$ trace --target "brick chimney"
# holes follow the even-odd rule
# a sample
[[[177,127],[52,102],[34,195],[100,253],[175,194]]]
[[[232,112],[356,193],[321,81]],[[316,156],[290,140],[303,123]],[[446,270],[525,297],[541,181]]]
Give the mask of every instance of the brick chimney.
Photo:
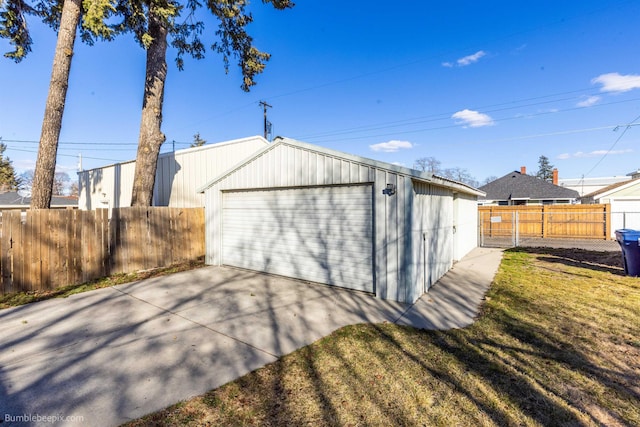
[[[556,168],[554,168],[552,172],[552,182],[554,185],[558,185],[558,169]]]
[[[520,173],[524,175],[526,175],[526,166],[521,166]]]

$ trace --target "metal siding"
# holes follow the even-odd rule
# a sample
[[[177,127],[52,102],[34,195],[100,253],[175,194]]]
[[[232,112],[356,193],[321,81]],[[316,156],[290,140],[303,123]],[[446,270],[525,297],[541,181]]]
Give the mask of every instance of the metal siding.
[[[420,265],[425,270],[418,275],[422,278],[426,291],[431,286],[450,269],[453,261],[453,193],[448,189],[442,187],[420,183],[416,183],[415,187],[417,203],[420,218],[414,226],[414,235],[419,234],[424,246],[421,251],[424,261],[420,260]]]
[[[373,292],[372,259],[372,213],[371,186],[351,186],[325,187],[228,192],[223,193],[223,226],[222,263],[229,265],[359,290]]]
[[[374,243],[375,247],[375,253],[374,262],[377,292],[377,296],[384,299],[388,299],[389,297],[387,278],[387,246],[388,242],[387,227],[387,209],[386,196],[382,195],[382,191],[385,187],[386,177],[385,171],[379,170],[375,170],[374,193],[374,209],[375,239]]]
[[[477,197],[460,193],[458,193],[454,202],[457,206],[456,211],[456,231],[454,235],[455,242],[455,246],[454,260],[457,261],[461,259],[468,253],[477,246],[478,232],[478,220]]]
[[[223,143],[170,153],[163,153],[159,156],[154,189],[154,205],[181,207],[204,206],[204,196],[196,191],[222,173],[265,146],[266,140],[257,137]],[[79,208],[86,210],[107,207],[101,200],[108,200],[108,207],[130,207],[135,165],[133,161],[80,172],[78,177],[83,183],[80,190]],[[104,198],[101,193],[107,194]]]
[[[397,185],[397,174],[387,173],[384,185],[388,183],[396,186],[396,194],[389,196],[385,195],[388,215],[387,218],[387,271],[387,298],[395,300],[401,299],[399,293],[400,291],[398,287],[399,278],[398,273],[398,259],[399,255],[398,246],[398,205],[399,197]]]
[[[342,184],[373,183],[373,254],[374,286],[377,297],[412,303],[422,294],[424,280],[436,281],[450,268],[452,261],[452,234],[453,194],[450,189],[413,180],[408,176],[304,148],[282,144],[274,147],[235,170],[228,176],[206,190],[207,203],[221,203],[222,192],[245,189],[260,189],[289,186],[291,182],[303,186],[324,186],[328,183]],[[213,207],[209,208],[211,213],[207,215],[207,240],[219,239],[222,234],[222,214]],[[207,261],[217,265],[222,262],[222,240],[207,243]],[[397,183],[397,195],[389,196],[381,194],[387,183]],[[290,181],[290,177],[299,175],[305,179]],[[299,151],[303,154],[291,157],[295,151]],[[427,242],[422,239],[423,233],[427,235]],[[428,269],[429,277],[423,275]]]

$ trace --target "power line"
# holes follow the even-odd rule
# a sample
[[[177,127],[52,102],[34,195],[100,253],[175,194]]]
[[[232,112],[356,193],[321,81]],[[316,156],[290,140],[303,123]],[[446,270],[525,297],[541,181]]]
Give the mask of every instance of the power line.
[[[100,158],[87,156],[83,156],[83,159],[100,160],[114,162],[120,162],[123,160],[110,159],[104,158]],[[15,148],[11,148],[11,150],[16,151],[31,153],[33,153],[37,154],[37,150],[30,150]],[[77,154],[73,155],[57,153],[57,156],[66,157],[70,157],[77,158]]]
[[[338,138],[342,141],[374,138],[432,131],[457,128],[464,126],[459,124],[446,125],[435,127],[430,127],[401,131],[397,131],[389,133],[382,133],[370,134],[345,138]],[[501,122],[529,118],[558,113],[598,107],[623,103],[636,101],[640,100],[640,98],[635,98],[629,100],[617,101],[599,104],[588,107],[576,107],[560,110],[548,111],[531,114],[524,116],[500,118],[501,119],[491,119],[495,122]],[[319,142],[327,141],[329,136],[341,135],[337,133],[334,135],[323,135],[315,138],[307,136],[306,140],[312,139]],[[438,119],[430,120],[432,121],[439,121],[452,118],[449,116]],[[499,109],[497,110],[491,110],[486,112],[504,111],[509,109]],[[387,127],[382,127],[371,130],[379,130],[389,128]],[[350,131],[345,133],[357,133]],[[516,109],[521,107],[512,107]]]
[[[587,176],[596,169],[596,168],[606,157],[615,147],[618,143],[624,136],[628,130],[632,127],[638,125],[634,122],[640,121],[640,116],[638,116],[628,124],[620,126],[617,126],[612,130],[617,131],[620,127],[624,127],[623,131],[610,147],[587,173],[583,175],[583,177]]]

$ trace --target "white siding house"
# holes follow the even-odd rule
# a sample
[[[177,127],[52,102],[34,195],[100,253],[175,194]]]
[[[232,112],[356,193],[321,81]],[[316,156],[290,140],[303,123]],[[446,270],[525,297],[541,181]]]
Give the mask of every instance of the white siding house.
[[[586,204],[593,203],[610,204],[611,222],[610,238],[615,239],[615,230],[622,229],[636,229],[640,230],[640,176],[631,180],[611,185],[600,190],[583,197],[582,202]]]
[[[153,206],[190,207],[204,207],[203,196],[197,190],[215,177],[269,144],[267,140],[259,136],[251,137],[159,154],[153,200]],[[90,210],[101,208],[130,207],[135,166],[135,161],[130,161],[79,172],[79,209]]]
[[[373,293],[380,298],[413,303],[458,260],[477,245],[477,198],[482,192],[460,183],[410,169],[347,154],[284,138],[277,138],[275,142],[201,188],[205,198],[206,263],[214,265],[228,265]]]

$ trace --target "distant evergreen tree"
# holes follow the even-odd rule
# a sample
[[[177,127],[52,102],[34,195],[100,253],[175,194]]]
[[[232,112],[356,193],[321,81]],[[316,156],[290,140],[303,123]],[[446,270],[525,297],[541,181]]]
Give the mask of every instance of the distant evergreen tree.
[[[550,164],[549,160],[546,156],[542,155],[538,159],[539,168],[537,174],[536,172],[536,177],[548,182],[552,182],[553,176],[553,170],[554,166]]]
[[[14,168],[10,159],[4,156],[4,153],[6,149],[6,145],[4,143],[0,143],[0,191],[4,192],[7,191],[17,190],[19,184],[19,180],[16,175]]]
[[[193,135],[193,141],[190,147],[199,147],[204,145],[207,141],[201,138],[199,132]]]

